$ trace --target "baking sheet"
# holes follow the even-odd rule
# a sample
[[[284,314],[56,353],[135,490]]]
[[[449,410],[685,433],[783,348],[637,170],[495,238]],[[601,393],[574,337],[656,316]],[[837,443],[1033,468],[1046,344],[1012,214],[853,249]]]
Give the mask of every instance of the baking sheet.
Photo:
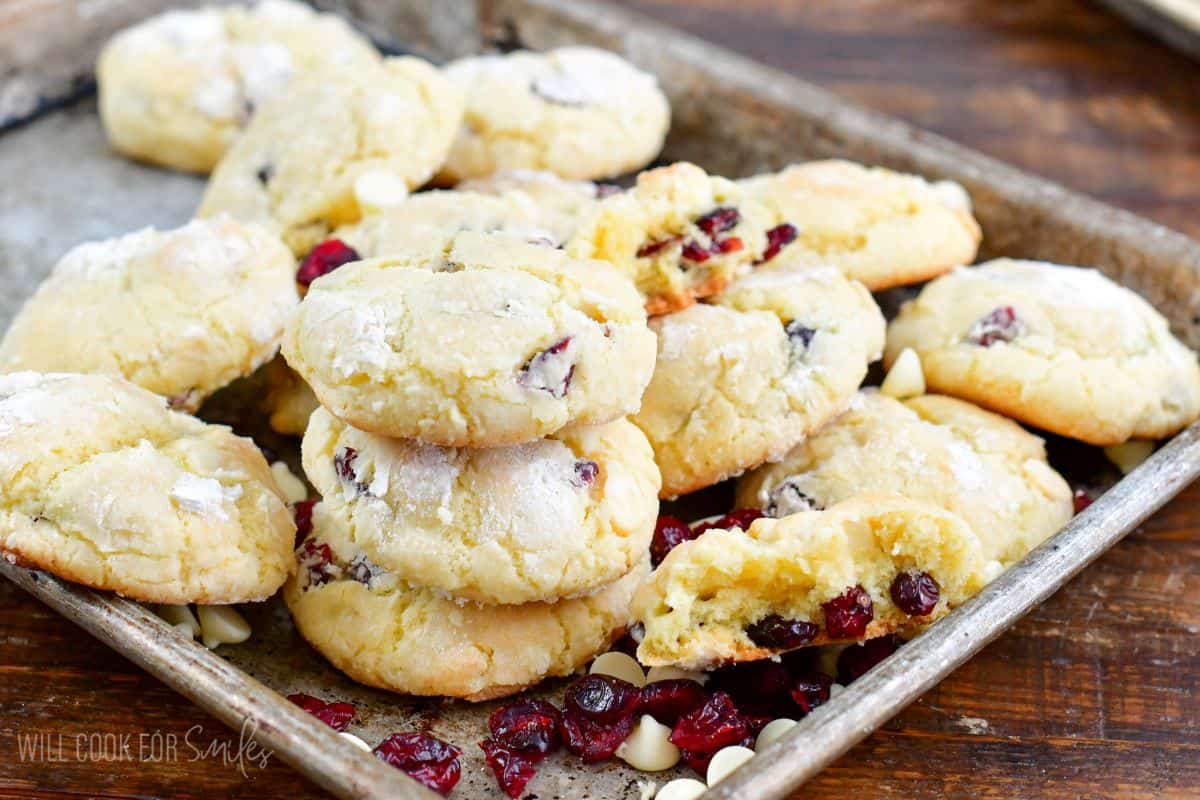
[[[734,176],[781,166],[793,160],[838,155],[964,182],[972,193],[985,233],[985,251],[1095,265],[1149,297],[1193,346],[1200,342],[1200,247],[1176,233],[1043,182],[894,121],[855,108],[813,87],[632,14],[578,0],[400,0],[384,3],[327,1],[322,4],[353,13],[378,37],[391,37],[435,58],[473,51],[498,38],[539,48],[579,41],[614,48],[659,75],[677,113],[666,156],[693,159],[711,171]],[[354,750],[270,691],[303,691],[356,703],[361,713],[354,730],[372,743],[403,727],[423,727],[464,749],[464,776],[454,797],[493,797],[498,793],[474,743],[484,737],[486,715],[496,705],[414,700],[358,687],[336,673],[297,638],[278,600],[248,611],[256,635],[247,644],[221,649],[225,661],[176,638],[135,605],[62,584],[46,576],[0,562],[2,572],[236,728],[248,716],[259,724],[259,740],[339,797],[419,796],[395,771]],[[721,797],[781,797],[896,712],[1030,609],[1190,481],[1200,467],[1200,439],[1194,429],[1183,434],[1022,564],[809,718],[782,742],[760,756],[716,792]],[[153,224],[170,228],[188,219],[203,186],[199,179],[131,164],[107,152],[91,99],[46,114],[0,136],[0,173],[7,177],[0,199],[0,271],[7,287],[0,299],[0,322],[3,326],[50,265],[72,244]],[[540,797],[639,797],[644,776],[614,762],[590,768],[561,753],[547,762],[529,788]],[[160,6],[161,0],[114,0],[113,7]],[[716,511],[727,495],[718,489],[700,499]],[[539,693],[560,700],[562,682],[549,682]],[[204,412],[223,418],[219,402]],[[673,775],[650,776],[660,783]]]

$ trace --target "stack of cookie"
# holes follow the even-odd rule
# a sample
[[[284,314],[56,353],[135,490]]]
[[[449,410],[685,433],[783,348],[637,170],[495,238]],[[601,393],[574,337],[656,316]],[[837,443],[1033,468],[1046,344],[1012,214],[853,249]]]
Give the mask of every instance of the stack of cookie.
[[[338,667],[363,683],[410,693],[482,699],[508,694],[548,676],[573,673],[626,629],[631,594],[647,571],[646,556],[657,512],[658,472],[645,436],[623,416],[636,410],[653,368],[654,342],[637,292],[615,269],[505,234],[464,232],[449,237],[445,249],[348,263],[312,284],[284,336],[283,354],[323,404],[310,418],[303,442],[303,468],[322,497],[300,552],[300,573],[285,593],[300,632]]]

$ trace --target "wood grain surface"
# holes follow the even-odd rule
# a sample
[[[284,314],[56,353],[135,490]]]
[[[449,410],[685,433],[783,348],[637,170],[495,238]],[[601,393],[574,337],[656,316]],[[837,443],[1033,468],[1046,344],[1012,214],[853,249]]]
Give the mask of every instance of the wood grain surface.
[[[625,4],[1042,175],[1200,238],[1200,68],[1091,3],[1063,0],[998,3],[979,0],[622,0]],[[1200,798],[1200,564],[1200,487],[1192,487],[1015,629],[803,789],[804,798]],[[237,736],[6,582],[0,585],[0,798],[305,798],[322,796],[284,766],[237,762]],[[45,752],[22,751],[17,732],[42,735]],[[151,748],[168,745],[173,734],[176,750],[157,761]]]

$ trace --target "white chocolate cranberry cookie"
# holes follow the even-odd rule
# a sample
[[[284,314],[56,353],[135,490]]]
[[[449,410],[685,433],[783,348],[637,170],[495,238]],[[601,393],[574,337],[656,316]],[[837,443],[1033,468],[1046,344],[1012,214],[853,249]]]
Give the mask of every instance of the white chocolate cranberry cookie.
[[[889,328],[886,358],[889,366],[906,346],[918,353],[929,390],[957,396],[1036,427],[1097,445],[1117,444],[1131,438],[1158,439],[1176,432],[1200,417],[1200,367],[1195,354],[1171,334],[1166,320],[1142,298],[1094,270],[1039,262],[1000,259],[972,268],[959,269],[927,285],[916,299],[905,304]]]
[[[633,617],[646,629],[637,652],[638,660],[646,666],[676,665],[686,668],[706,668],[721,663],[762,659],[799,647],[874,638],[934,621],[978,591],[988,581],[978,538],[961,518],[938,507],[891,495],[865,495],[820,511],[801,512],[779,519],[762,518],[745,529],[714,529],[673,549],[638,591],[633,602]]]
[[[545,210],[525,194],[493,195],[457,190],[420,192],[394,207],[367,216],[359,222],[336,230],[333,237],[352,247],[362,258],[441,254],[459,232],[502,233],[533,244],[557,248],[570,231],[550,210]]]
[[[566,47],[543,53],[522,51],[503,55],[472,56],[447,64],[442,73],[467,96],[462,126],[437,181],[446,185],[511,169],[547,170],[570,180],[604,178],[639,169],[654,159],[661,149],[670,119],[669,104],[654,78],[611,52],[587,47]]]
[[[286,585],[284,594],[299,633],[336,667],[361,684],[409,694],[443,696],[479,701],[511,695],[544,679],[572,674],[606,648],[627,629],[631,596],[648,571],[645,563],[593,594],[546,603],[488,606],[452,600],[434,591],[407,587],[395,576],[370,563],[353,542],[343,521],[321,502],[313,508],[313,534],[299,549],[300,573]]]
[[[749,196],[768,207],[773,216],[762,268],[771,268],[774,264],[795,263],[817,266],[834,265],[873,291],[926,280],[974,260],[982,233],[971,213],[969,197],[959,184],[948,181],[930,183],[919,177],[837,159],[796,164],[776,173],[761,175],[739,181],[740,188]]]
[[[693,164],[682,162],[640,173],[634,188],[604,199],[566,245],[567,252],[578,257],[597,258],[614,264],[633,280],[646,299],[646,310],[653,315],[682,309],[700,299],[720,292],[733,278],[746,273],[765,251],[770,216],[764,206],[746,198],[736,184],[723,178],[710,176]]]
[[[303,467],[330,511],[338,516],[367,558],[405,583],[484,603],[522,603],[587,593],[614,581],[645,559],[657,516],[659,478],[650,447],[639,430],[625,419],[595,426],[573,426],[544,439],[517,445],[482,449],[453,449],[359,432],[320,408],[313,414],[303,441]]]
[[[163,232],[150,229],[75,247],[65,255],[18,314],[0,344],[0,371],[76,372],[121,375],[140,386],[169,398],[173,407],[194,411],[205,397],[239,377],[246,376],[272,357],[279,345],[285,321],[298,302],[292,256],[278,239],[259,226],[243,224],[223,216]]]
[[[116,34],[103,50],[97,64],[99,110],[110,144],[123,155],[163,166],[207,174],[260,106],[277,95],[298,76],[328,74],[372,65],[380,59],[374,47],[339,18],[289,0],[265,0],[253,6],[231,6],[167,11]]]
[[[977,535],[984,558],[1004,566],[1014,563],[1068,522],[1074,513],[1070,486],[1048,465],[1043,442],[1012,421],[959,400],[939,395],[924,395],[901,402],[873,391],[860,393],[848,411],[800,444],[780,462],[762,467],[740,479],[736,507],[761,508],[771,517],[828,507],[864,493],[892,493],[945,508],[965,520]]]
[[[317,77],[302,77],[255,113],[254,118],[215,168],[198,213],[203,217],[226,211],[239,219],[263,223],[279,233],[297,256],[306,253],[338,226],[355,222],[364,214],[360,198],[365,183],[393,183],[410,189],[425,183],[443,161],[461,115],[462,95],[431,66],[418,58],[387,58],[377,64]]]
[[[0,553],[71,581],[143,601],[173,604],[228,604],[264,599],[275,592],[293,569],[295,527],[262,454],[252,442],[190,416],[169,410],[162,398],[115,376],[21,373],[0,376]]]
[[[756,273],[738,281],[711,303],[698,304],[677,313],[651,319],[650,327],[658,336],[658,356],[654,374],[633,421],[648,435],[663,477],[663,498],[689,493],[783,456],[802,439],[845,410],[883,345],[884,319],[867,290],[833,268]]]
[[[604,263],[572,259],[552,248],[528,244],[506,236],[461,232],[447,253],[436,256],[370,260],[348,264],[314,282],[288,327],[281,349],[289,364],[303,377],[330,412],[361,430],[452,447],[489,447],[533,441],[573,423],[604,423],[636,410],[654,367],[654,342],[636,291],[615,269]]]

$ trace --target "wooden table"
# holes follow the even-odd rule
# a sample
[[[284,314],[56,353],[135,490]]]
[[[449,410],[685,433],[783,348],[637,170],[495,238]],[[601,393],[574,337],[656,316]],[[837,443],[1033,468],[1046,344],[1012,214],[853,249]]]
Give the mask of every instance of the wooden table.
[[[1062,0],[997,3],[984,0],[622,0],[633,7],[812,80],[872,107],[900,117],[1200,238],[1200,68],[1087,2]],[[1024,622],[804,789],[804,798],[1151,798],[1200,796],[1200,528],[1200,487],[1191,488]],[[239,798],[315,798],[321,795],[281,764],[247,768],[248,777],[217,759],[194,760],[197,753],[230,736],[218,723],[8,584],[1,584],[0,600],[0,798],[101,797]],[[22,760],[16,731],[47,735],[62,763]],[[140,737],[150,730],[178,737],[174,759],[146,760],[157,740]]]

